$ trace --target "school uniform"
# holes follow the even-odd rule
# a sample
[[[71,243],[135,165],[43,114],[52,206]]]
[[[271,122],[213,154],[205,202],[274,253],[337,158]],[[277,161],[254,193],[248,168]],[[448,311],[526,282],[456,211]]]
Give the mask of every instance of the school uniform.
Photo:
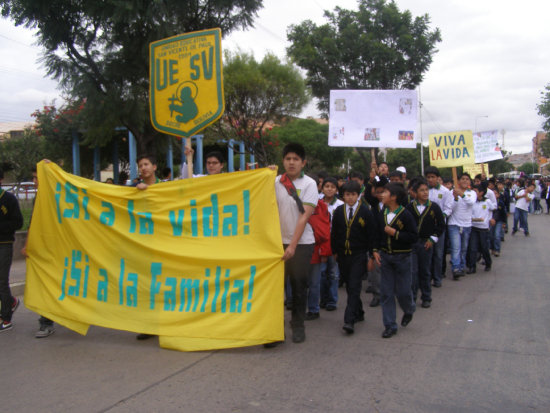
[[[490,269],[492,264],[492,260],[489,251],[489,230],[490,220],[492,217],[492,211],[497,208],[489,198],[484,198],[475,203],[472,209],[472,229],[470,237],[470,265],[469,272],[472,273],[476,271],[476,262],[479,251],[485,261],[486,271]]]
[[[418,240],[413,244],[412,265],[412,286],[413,298],[416,302],[419,288],[421,292],[421,298],[423,306],[428,306],[431,301],[431,265],[435,246],[444,230],[445,226],[445,222],[443,214],[439,205],[428,200],[425,204],[420,204],[415,200],[407,205],[407,209],[411,214],[415,220],[418,232]],[[424,248],[428,241],[432,246],[428,249]]]
[[[445,246],[448,242],[447,235],[446,224],[443,231],[438,238],[438,241],[436,242],[432,256],[432,267],[431,267],[434,286],[439,287],[441,286],[444,275],[445,262],[444,258],[445,254]],[[445,186],[438,184],[435,186],[429,188],[429,200],[439,206],[446,220],[452,213],[453,200],[452,193]]]
[[[387,207],[380,216],[379,222],[380,230],[376,249],[381,255],[381,281],[380,286],[383,323],[387,330],[397,331],[396,314],[396,298],[404,313],[412,316],[416,308],[412,295],[412,245],[417,241],[418,237],[416,222],[410,212],[400,205],[395,211],[390,212]],[[387,225],[397,230],[394,236],[390,236],[382,229]]]
[[[352,206],[345,204],[336,208],[333,215],[331,235],[331,243],[332,251],[337,254],[340,274],[345,283],[348,297],[344,317],[344,323],[353,326],[353,323],[364,320],[364,313],[360,295],[363,275],[366,270],[367,254],[372,252],[375,237],[376,225],[372,214],[368,207],[358,201]]]

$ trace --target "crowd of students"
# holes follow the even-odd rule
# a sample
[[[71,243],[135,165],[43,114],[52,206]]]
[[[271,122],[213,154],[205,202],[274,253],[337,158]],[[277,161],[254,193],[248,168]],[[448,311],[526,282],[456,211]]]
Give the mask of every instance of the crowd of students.
[[[515,181],[487,179],[479,175],[472,180],[466,172],[460,175],[455,185],[451,178],[443,178],[436,167],[427,167],[424,175],[407,180],[405,167],[399,167],[391,173],[387,163],[374,164],[366,181],[361,173],[353,172],[347,178],[327,176],[323,173],[310,177],[305,174],[306,154],[302,144],[290,143],[283,148],[283,173],[276,178],[275,188],[284,253],[282,258],[285,263],[285,305],[291,311],[292,342],[299,343],[305,340],[305,321],[319,319],[321,309],[334,312],[341,303],[338,296],[339,288],[345,287],[347,295],[342,329],[347,334],[353,334],[357,323],[365,320],[361,295],[364,280],[367,285],[366,292],[372,294],[371,307],[381,306],[383,326],[382,338],[390,338],[398,332],[397,303],[403,312],[400,324],[405,327],[412,321],[418,300],[422,308],[431,308],[432,288],[440,288],[446,273],[446,255],[450,253],[451,279],[457,281],[467,274],[476,273],[479,261],[487,272],[491,270],[493,257],[499,257],[504,234],[508,231],[508,216],[513,215],[512,236],[520,229],[529,237],[528,212],[541,210],[540,199],[546,200],[548,213],[550,205],[549,182],[519,179]],[[2,331],[11,329],[11,316],[20,302],[9,292],[9,264],[2,268]],[[142,190],[161,181],[156,175],[156,163],[153,157],[143,156],[137,161],[141,179],[134,185]],[[206,155],[208,174],[217,174],[223,171],[224,157],[217,152]],[[55,331],[51,320],[41,316],[36,338],[47,337]],[[138,340],[153,336],[141,333]],[[265,345],[271,348],[281,343],[276,342]],[[11,240],[14,229],[10,229]]]
[[[304,148],[297,144],[288,144],[282,152],[285,171],[276,184],[279,212],[285,247],[286,305],[292,312],[292,338],[295,343],[305,341],[305,320],[314,320],[320,317],[320,309],[333,312],[340,305],[345,306],[342,330],[347,334],[353,334],[357,323],[365,320],[361,296],[363,281],[367,284],[366,292],[372,294],[371,307],[381,306],[383,326],[382,338],[390,338],[398,332],[397,304],[403,312],[400,323],[403,328],[411,322],[418,302],[422,308],[431,308],[432,288],[440,288],[447,273],[446,256],[450,254],[450,279],[458,281],[467,274],[477,273],[480,262],[485,271],[491,271],[493,258],[500,256],[502,242],[508,229],[508,216],[513,215],[512,236],[520,229],[529,237],[528,214],[538,182],[521,179],[514,182],[477,176],[473,180],[466,172],[460,175],[455,185],[451,178],[442,178],[437,167],[427,167],[424,175],[407,180],[405,167],[399,167],[391,173],[387,163],[374,164],[366,181],[361,173],[354,172],[345,178],[320,173],[310,178],[303,171],[306,161]],[[286,248],[291,240],[313,249],[300,254],[301,266],[293,265],[293,255],[287,255]],[[287,169],[286,158],[297,158],[300,168]],[[339,287],[346,289],[347,301],[341,304],[338,295]],[[548,183],[542,182],[541,199],[548,199]],[[312,193],[315,184],[318,198],[316,205]],[[300,202],[308,205],[310,210],[299,209]],[[279,182],[284,180],[290,181],[284,190]],[[325,214],[329,217],[325,221],[315,217]],[[299,183],[294,190],[287,188],[293,183]],[[308,239],[300,239],[307,230]],[[288,212],[294,212],[295,216],[290,219]]]

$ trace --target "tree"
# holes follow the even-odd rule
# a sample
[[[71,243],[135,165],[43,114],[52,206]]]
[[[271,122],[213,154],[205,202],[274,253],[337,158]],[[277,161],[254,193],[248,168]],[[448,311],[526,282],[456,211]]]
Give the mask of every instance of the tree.
[[[12,170],[15,181],[18,182],[29,180],[32,174],[32,170],[40,160],[45,157],[45,150],[44,139],[35,132],[37,131],[27,128],[21,137],[11,138],[1,143],[0,148],[2,163],[8,167],[6,169]]]
[[[44,48],[42,60],[48,71],[48,75],[60,81],[62,88],[75,100],[86,98],[87,104],[83,112],[83,134],[87,143],[100,144],[110,141],[116,132],[114,128],[124,126],[136,136],[139,152],[154,152],[154,140],[163,135],[153,130],[149,117],[149,63],[148,47],[150,42],[182,33],[220,26],[225,35],[236,29],[249,27],[262,4],[262,0],[203,0],[191,1],[169,0],[160,1],[140,0],[104,0],[75,2],[62,0],[0,0],[2,15],[12,19],[15,24],[37,29],[38,44]]]
[[[329,23],[319,26],[308,20],[290,27],[287,36],[292,45],[286,50],[296,64],[307,71],[307,81],[312,90],[313,95],[319,99],[318,108],[325,113],[329,110],[329,93],[331,89],[412,89],[421,83],[424,73],[430,66],[437,42],[441,41],[439,29],[429,30],[430,19],[427,14],[413,19],[409,11],[400,12],[395,3],[384,0],[359,0],[359,11],[346,10],[336,7],[333,13],[324,11]]]
[[[241,52],[233,54],[227,52],[225,56],[224,75],[225,112],[222,118],[215,126],[215,130],[227,140],[234,139],[244,142],[246,152],[253,154],[260,165],[265,166],[276,161],[275,150],[277,139],[272,135],[270,125],[274,122],[282,123],[291,116],[299,114],[310,99],[305,83],[297,68],[287,63],[282,63],[279,58],[271,54],[267,54],[261,62],[257,62],[252,55]]]
[[[538,113],[539,115],[544,117],[543,130],[550,134],[550,84],[545,86],[545,91],[541,92],[542,98],[541,103],[537,105]],[[544,156],[550,157],[550,140],[548,137],[541,142],[541,148]]]
[[[341,168],[346,162],[352,151],[351,148],[330,147],[327,145],[328,137],[328,125],[319,123],[311,119],[294,119],[286,125],[274,128],[273,132],[277,134],[282,146],[283,145],[290,142],[300,142],[305,148],[307,156],[308,166],[308,170],[313,171],[319,171],[323,170],[330,173],[341,173]]]
[[[514,166],[510,163],[508,161],[508,152],[504,150],[502,152],[503,154],[503,158],[492,161],[489,162],[489,170],[492,175],[495,176],[496,174],[508,172],[514,170]]]
[[[290,27],[287,36],[292,45],[286,50],[296,64],[307,71],[307,84],[311,87],[313,96],[319,99],[318,108],[326,117],[329,109],[329,95],[331,89],[413,89],[421,83],[424,73],[430,66],[437,42],[441,41],[439,29],[430,31],[429,27],[430,20],[428,15],[414,18],[408,10],[401,12],[393,1],[389,3],[385,0],[359,0],[358,11],[347,10],[336,7],[333,13],[324,11],[329,23],[319,26],[308,20]],[[370,168],[370,159],[365,148],[357,148],[366,169]]]
[[[539,167],[537,163],[535,162],[527,162],[523,164],[516,170],[523,172],[527,174],[539,173]]]

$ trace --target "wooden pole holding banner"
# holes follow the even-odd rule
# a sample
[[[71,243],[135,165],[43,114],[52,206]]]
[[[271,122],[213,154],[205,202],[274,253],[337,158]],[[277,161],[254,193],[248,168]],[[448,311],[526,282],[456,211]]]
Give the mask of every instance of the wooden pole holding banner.
[[[458,180],[457,171],[456,167],[452,167],[452,173],[454,185],[455,188],[459,187],[458,186]]]
[[[373,179],[377,174],[377,164],[375,154],[375,148],[371,148],[371,174],[370,178]]]
[[[193,138],[190,137],[186,138],[186,142],[185,144],[187,149],[186,159],[187,165],[187,175],[189,178],[193,177],[193,157],[192,146],[191,142]]]

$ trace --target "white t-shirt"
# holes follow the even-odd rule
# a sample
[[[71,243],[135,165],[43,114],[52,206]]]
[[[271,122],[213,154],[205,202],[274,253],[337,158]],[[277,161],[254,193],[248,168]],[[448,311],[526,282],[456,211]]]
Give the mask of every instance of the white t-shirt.
[[[455,201],[454,199],[453,211],[448,221],[448,225],[456,225],[460,227],[471,227],[472,208],[475,203],[477,199],[476,194],[474,191],[468,189],[464,193],[464,197],[458,197]]]
[[[275,188],[278,207],[281,232],[283,244],[289,244],[292,240],[297,223],[301,215],[295,200],[289,195],[286,189],[280,182],[281,176],[277,176],[275,183]],[[314,180],[306,175],[293,181],[295,187],[298,195],[304,205],[308,205],[315,208],[319,198],[317,190],[317,186]],[[301,238],[297,244],[314,244],[315,242],[313,231],[309,223],[307,223]]]
[[[526,199],[523,197],[516,200],[516,208],[523,210],[528,211],[529,206],[530,202],[534,199],[534,197],[533,193],[529,193]],[[521,189],[517,194],[517,196],[523,196],[525,193],[525,189]]]

